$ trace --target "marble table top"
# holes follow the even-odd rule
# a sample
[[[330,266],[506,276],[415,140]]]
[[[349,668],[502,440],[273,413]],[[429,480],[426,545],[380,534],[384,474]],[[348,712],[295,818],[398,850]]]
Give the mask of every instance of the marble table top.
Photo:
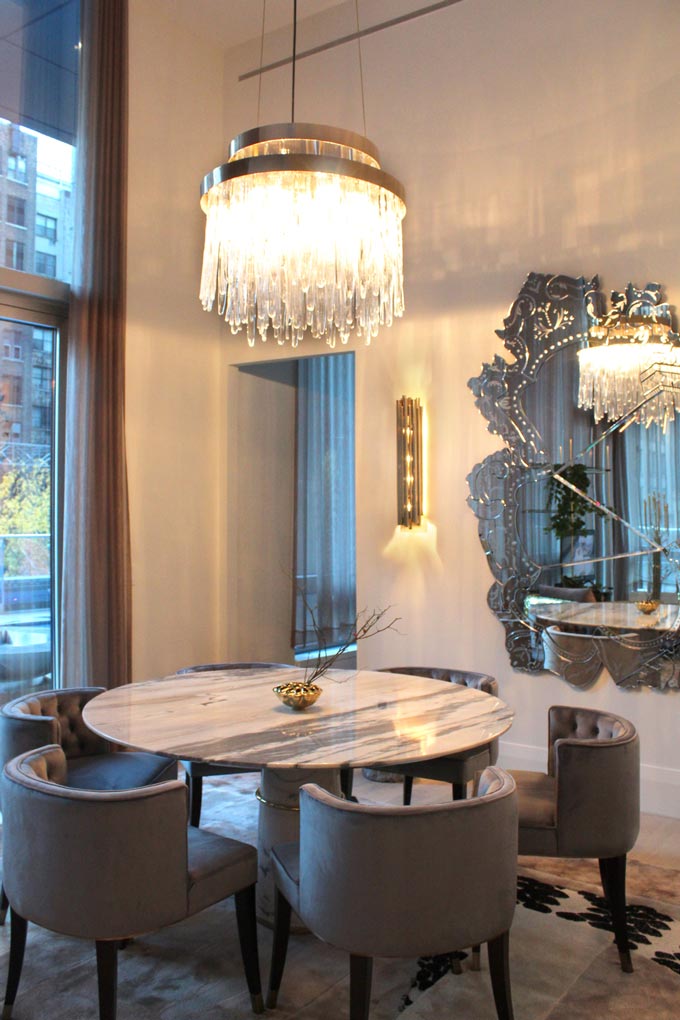
[[[84,720],[92,730],[122,745],[189,759],[257,768],[330,767],[393,764],[433,758],[486,744],[509,729],[514,713],[504,702],[483,692],[438,680],[382,672],[332,670],[318,681],[324,692],[314,706],[298,713],[281,704],[271,690],[279,682],[303,679],[304,670],[243,669],[236,671],[195,672],[108,690],[85,705]]]
[[[680,607],[676,604],[662,604],[652,614],[644,615],[632,602],[612,602],[588,603],[565,602],[559,603],[535,604],[534,611],[537,622],[544,624],[570,625],[589,633],[598,628],[615,632],[629,631],[668,631],[677,628],[680,623]]]

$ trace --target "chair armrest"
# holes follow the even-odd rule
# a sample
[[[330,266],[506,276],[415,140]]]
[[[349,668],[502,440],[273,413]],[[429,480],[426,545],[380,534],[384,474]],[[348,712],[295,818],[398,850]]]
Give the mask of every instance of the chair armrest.
[[[625,854],[633,847],[639,831],[639,739],[636,733],[607,740],[597,739],[560,738],[554,742],[554,764],[556,783],[556,818],[559,856],[613,858]]]

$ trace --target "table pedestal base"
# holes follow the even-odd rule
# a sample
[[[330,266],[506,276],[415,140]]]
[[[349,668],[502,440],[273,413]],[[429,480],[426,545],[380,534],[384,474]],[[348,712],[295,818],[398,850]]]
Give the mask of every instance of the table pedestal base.
[[[258,846],[257,916],[259,921],[269,927],[273,926],[275,901],[271,862],[271,847],[279,844],[299,841],[299,791],[301,786],[307,783],[315,783],[332,793],[341,794],[339,769],[281,769],[263,768],[261,774],[261,785],[257,795],[259,802]],[[291,922],[291,931],[299,932],[306,930],[294,913]]]

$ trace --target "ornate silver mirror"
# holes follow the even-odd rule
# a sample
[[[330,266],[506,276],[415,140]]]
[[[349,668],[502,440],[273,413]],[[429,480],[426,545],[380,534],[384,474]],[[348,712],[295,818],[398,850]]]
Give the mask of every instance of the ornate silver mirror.
[[[678,688],[680,681],[680,518],[680,427],[674,415],[680,410],[680,338],[672,331],[671,314],[656,284],[612,294],[612,309],[608,312],[596,279],[529,274],[499,333],[512,359],[498,356],[468,383],[491,432],[500,435],[506,445],[474,468],[468,478],[471,493],[468,502],[478,518],[480,538],[494,579],[487,601],[506,629],[506,645],[513,667],[530,672],[550,669],[578,688],[592,685],[604,665],[618,686]]]

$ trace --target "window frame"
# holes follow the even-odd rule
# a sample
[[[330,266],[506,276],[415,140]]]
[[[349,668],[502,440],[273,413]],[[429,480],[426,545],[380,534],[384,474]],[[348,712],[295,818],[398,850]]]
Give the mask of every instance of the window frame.
[[[10,150],[7,161],[7,179],[26,186],[28,179],[28,163],[25,154]],[[23,168],[18,170],[19,161],[23,162]],[[16,167],[11,166],[11,161],[15,161]]]
[[[34,254],[34,266],[36,275],[44,276],[50,278],[56,278],[57,268],[57,258],[55,253],[45,252],[36,250]],[[47,263],[44,268],[46,270],[48,266],[52,268],[54,272],[47,272],[38,268],[39,263],[43,260]]]
[[[7,267],[16,272],[24,272],[23,266],[25,265],[26,251],[26,246],[25,242],[14,238],[5,238],[5,263],[13,263]],[[16,265],[18,260],[22,263],[21,269]],[[20,259],[17,260],[17,255],[20,255]],[[12,251],[11,258],[9,252]]]
[[[44,213],[36,212],[35,219],[35,237],[44,239],[51,243],[57,243],[57,238],[58,218]],[[53,225],[48,227],[44,222],[40,223],[41,219],[43,221],[49,221]]]
[[[9,194],[6,199],[6,213],[5,220],[6,224],[23,229],[27,229],[26,218],[27,199],[17,195]],[[16,204],[21,210],[21,215],[22,223],[17,219],[12,219],[10,211],[12,204]]]
[[[55,347],[53,354],[55,385],[52,420],[52,511],[51,528],[52,580],[51,616],[53,685],[56,689],[62,686],[60,671],[60,632],[62,564],[60,552],[63,532],[63,500],[61,486],[64,464],[63,436],[65,413],[64,399],[70,286],[62,281],[1,267],[0,268],[0,317],[21,319],[55,331]]]

